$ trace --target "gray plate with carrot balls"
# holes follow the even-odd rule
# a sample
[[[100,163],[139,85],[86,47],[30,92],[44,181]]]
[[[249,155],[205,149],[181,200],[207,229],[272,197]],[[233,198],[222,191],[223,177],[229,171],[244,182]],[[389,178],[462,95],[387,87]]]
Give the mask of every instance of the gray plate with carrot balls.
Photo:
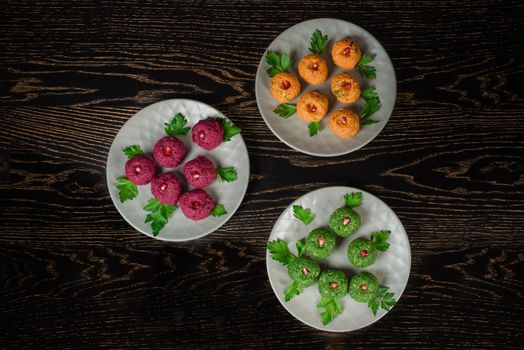
[[[274,226],[268,241],[266,259],[269,279],[276,296],[281,303],[295,318],[312,327],[326,331],[339,332],[353,331],[367,326],[377,321],[394,307],[404,291],[410,274],[411,254],[408,238],[404,228],[396,215],[383,201],[364,191],[349,187],[326,187],[308,193],[293,202],[280,216]]]
[[[108,155],[106,172],[109,191],[115,206],[126,221],[139,231],[151,237],[168,241],[183,241],[196,239],[212,232],[229,220],[241,203],[246,192],[249,178],[249,160],[247,150],[239,129],[225,116],[213,107],[197,101],[185,99],[173,99],[152,104],[139,111],[127,121],[115,137]]]
[[[349,153],[362,147],[375,138],[385,126],[393,110],[396,97],[396,78],[390,58],[381,44],[369,33],[357,25],[342,20],[322,18],[306,21],[292,26],[277,37],[263,54],[257,70],[255,90],[257,103],[261,114],[267,125],[280,140],[296,150],[311,155],[329,157]]]

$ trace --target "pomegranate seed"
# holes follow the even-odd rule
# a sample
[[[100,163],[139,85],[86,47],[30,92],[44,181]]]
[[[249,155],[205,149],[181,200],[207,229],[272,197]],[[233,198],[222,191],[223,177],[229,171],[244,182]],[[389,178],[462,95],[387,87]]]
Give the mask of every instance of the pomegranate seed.
[[[344,126],[347,122],[347,120],[345,116],[342,116],[340,119],[342,124],[344,124]]]
[[[336,281],[332,281],[331,283],[330,281],[330,286],[334,289],[338,287],[338,283]]]
[[[303,274],[307,276],[311,273],[310,272],[305,266],[302,270]]]
[[[315,105],[307,105],[310,107],[308,108],[311,113],[313,113],[317,111],[317,106]]]
[[[200,139],[204,139],[205,138],[205,134],[204,131],[200,131],[198,135]]]
[[[318,238],[317,242],[319,246],[319,247],[323,247],[325,243],[326,239],[325,241],[325,238],[322,236]]]
[[[350,223],[351,222],[351,218],[347,217],[344,217],[342,221],[343,225],[346,225]]]
[[[141,167],[139,166],[135,166],[134,170],[135,170],[136,173],[140,173],[141,171]]]
[[[319,66],[318,65],[317,63],[313,63],[312,68],[313,70],[317,70]]]
[[[165,191],[166,187],[167,189],[167,184],[163,184],[162,186],[161,184],[160,191]]]
[[[363,249],[363,251],[362,249],[360,253],[361,255],[361,256],[365,257],[369,255],[367,254],[369,254],[367,250]]]
[[[192,203],[193,209],[197,209],[200,208],[201,204],[199,201],[196,201]]]
[[[345,84],[344,82],[343,88],[347,90],[350,90],[352,86],[350,82],[346,82]]]
[[[290,88],[291,84],[288,80],[283,80],[281,84],[283,89],[286,90]]]
[[[343,53],[346,57],[347,56],[349,55],[351,51],[350,47],[346,47],[345,49],[344,47]]]
[[[200,174],[195,172],[195,173],[192,174],[193,179],[199,179],[200,178]]]
[[[163,148],[163,151],[164,155],[169,156],[171,155],[173,150],[172,149],[171,147],[167,146]]]
[[[366,284],[361,284],[359,287],[360,289],[365,291],[366,289],[367,291],[368,287]]]

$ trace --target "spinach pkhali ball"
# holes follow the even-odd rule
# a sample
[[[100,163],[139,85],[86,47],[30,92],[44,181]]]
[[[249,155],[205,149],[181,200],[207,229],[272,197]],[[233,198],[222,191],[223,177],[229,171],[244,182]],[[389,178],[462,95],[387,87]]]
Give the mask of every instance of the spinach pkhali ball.
[[[348,246],[347,255],[350,263],[356,267],[363,268],[367,267],[371,265],[376,261],[377,257],[377,250],[370,240],[363,238],[355,238]]]
[[[300,257],[291,262],[288,267],[288,274],[292,279],[292,280],[298,284],[302,287],[307,287],[312,285],[318,278],[320,274],[320,268],[318,264],[314,261],[308,258],[304,257]]]
[[[318,285],[321,296],[326,297],[334,298],[338,299],[343,297],[347,294],[348,286],[348,279],[344,273],[344,272],[336,270],[327,270],[322,272],[320,276]]]
[[[309,256],[319,259],[323,259],[328,257],[332,252],[335,247],[336,241],[336,236],[330,231],[322,229],[315,229],[310,232],[306,238],[305,253]]]
[[[343,207],[334,211],[331,215],[329,219],[329,228],[334,231],[338,235],[344,237],[348,237],[357,231],[361,224],[361,219],[359,214],[354,210],[348,207]]]
[[[375,298],[378,292],[379,288],[379,283],[377,278],[372,274],[368,272],[360,272],[352,277],[350,281],[349,288],[349,293],[351,297],[356,301],[360,303],[366,303]]]

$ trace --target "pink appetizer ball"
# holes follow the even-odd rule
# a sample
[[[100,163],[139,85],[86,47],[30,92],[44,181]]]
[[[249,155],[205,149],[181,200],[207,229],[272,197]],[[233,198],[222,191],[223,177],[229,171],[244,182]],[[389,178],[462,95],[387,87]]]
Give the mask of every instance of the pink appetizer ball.
[[[187,152],[185,145],[181,141],[175,137],[169,136],[165,136],[156,142],[153,150],[153,154],[156,161],[160,166],[167,168],[173,168],[177,166],[181,163],[185,156]]]
[[[224,131],[219,121],[215,119],[208,119],[204,120],[201,120],[193,126],[191,133],[193,142],[202,148],[206,150],[212,150],[219,146],[222,142],[224,134]]]
[[[153,178],[151,184],[151,191],[154,197],[158,200],[164,204],[171,205],[175,205],[179,200],[181,196],[182,190],[181,183],[179,179],[173,174],[168,172]]]
[[[212,183],[216,177],[216,170],[213,162],[206,157],[201,155],[186,163],[183,168],[183,172],[184,176],[188,183],[197,188],[205,187]]]
[[[210,214],[215,205],[215,202],[211,196],[205,191],[201,189],[197,189],[184,193],[180,198],[179,205],[182,211],[186,217],[194,221],[201,220],[207,218]]]
[[[144,155],[139,155],[141,156],[136,156],[128,160],[125,165],[125,172],[128,179],[132,182],[137,185],[144,185],[150,182],[155,175],[157,171],[157,169],[154,163],[151,159]]]

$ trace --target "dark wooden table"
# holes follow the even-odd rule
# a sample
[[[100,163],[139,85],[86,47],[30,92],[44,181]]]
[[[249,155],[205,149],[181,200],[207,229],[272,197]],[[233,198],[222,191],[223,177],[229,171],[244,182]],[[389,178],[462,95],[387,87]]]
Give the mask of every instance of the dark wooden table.
[[[0,348],[182,348],[266,349],[271,348],[377,349],[381,348],[452,349],[515,349],[523,347],[524,211],[524,66],[523,33],[524,2],[515,1],[429,1],[419,2],[375,1],[217,2],[121,1],[4,1],[0,2],[0,170],[1,221],[0,228]],[[398,214],[408,233],[412,250],[412,271],[406,291],[396,307],[375,325],[353,333],[330,334],[307,327],[292,317],[277,301],[268,281],[265,262],[265,244],[275,219],[290,202],[310,190],[329,185],[348,185],[362,188],[382,198]],[[106,188],[105,163],[110,144],[120,127],[138,110],[158,100],[186,97],[201,100],[221,110],[242,128],[251,158],[251,177],[247,195],[235,216],[217,232],[196,241],[176,245],[153,240],[132,229],[115,210]],[[254,92],[255,71],[267,45],[281,32],[297,22],[318,17],[334,17],[354,22],[371,32],[385,47],[393,61],[398,79],[397,104],[388,125],[372,143],[349,155],[325,159],[305,155],[288,148],[271,133],[258,112]]]

